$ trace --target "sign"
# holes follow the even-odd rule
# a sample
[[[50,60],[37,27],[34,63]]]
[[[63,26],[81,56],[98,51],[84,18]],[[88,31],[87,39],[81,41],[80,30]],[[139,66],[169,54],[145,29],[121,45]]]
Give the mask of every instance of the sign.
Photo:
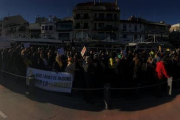
[[[28,43],[23,43],[24,47],[25,48],[29,48],[30,46],[30,44]]]
[[[161,46],[159,46],[159,51],[161,51]]]
[[[63,55],[64,53],[64,49],[62,48],[60,49],[58,49],[58,54]]]
[[[81,52],[81,54],[83,57],[86,51],[86,47],[84,46]]]
[[[67,93],[71,93],[72,84],[73,80],[73,75],[68,73],[62,72],[57,73],[55,72],[41,70],[30,68],[27,69],[26,78],[27,78],[26,81],[26,85],[29,85],[29,76],[34,75],[35,75],[36,83],[35,81],[35,86],[42,89],[50,91],[63,92]]]

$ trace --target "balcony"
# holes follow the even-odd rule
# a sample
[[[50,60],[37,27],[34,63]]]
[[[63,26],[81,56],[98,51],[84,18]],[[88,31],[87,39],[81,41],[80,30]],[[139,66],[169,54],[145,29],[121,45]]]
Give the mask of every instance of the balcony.
[[[84,19],[85,20],[90,19],[90,16],[86,16],[82,17],[74,17],[75,20],[80,20]]]
[[[75,20],[80,20],[82,18],[80,17],[74,17]]]
[[[23,32],[27,30],[25,27],[22,27],[18,29],[19,32]]]
[[[94,20],[97,21],[118,21],[120,19],[116,18],[112,18],[108,17],[101,18],[95,17]]]
[[[118,27],[111,27],[113,28],[105,27],[100,27],[98,28],[94,28],[94,30],[99,31],[118,31]]]
[[[75,26],[74,29],[81,29],[81,27],[79,26]]]

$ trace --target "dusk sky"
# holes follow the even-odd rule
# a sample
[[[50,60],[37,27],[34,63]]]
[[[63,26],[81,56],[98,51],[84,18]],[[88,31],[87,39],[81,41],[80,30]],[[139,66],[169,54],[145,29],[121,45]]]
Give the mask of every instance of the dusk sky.
[[[17,14],[22,15],[25,19],[31,23],[35,22],[35,17],[38,15],[48,17],[49,15],[56,16],[59,18],[67,17],[72,16],[72,12],[73,8],[77,3],[84,2],[93,2],[93,0],[0,0],[0,18],[2,18],[9,15],[12,16]],[[143,19],[144,18],[151,21],[162,21],[162,20],[169,24],[173,24],[178,23],[180,22],[180,12],[179,14],[180,9],[179,4],[180,6],[180,1],[178,0],[118,0],[118,2],[121,12],[121,19],[126,19],[132,15],[138,16],[141,15]],[[101,1],[109,2],[113,2],[116,0],[103,0]],[[99,0],[97,0],[98,3]]]

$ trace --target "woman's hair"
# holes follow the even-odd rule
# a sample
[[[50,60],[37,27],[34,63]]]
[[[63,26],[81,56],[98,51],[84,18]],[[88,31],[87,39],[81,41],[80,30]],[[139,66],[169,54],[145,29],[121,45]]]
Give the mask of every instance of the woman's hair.
[[[59,55],[56,56],[56,60],[57,62],[61,61],[61,56]]]

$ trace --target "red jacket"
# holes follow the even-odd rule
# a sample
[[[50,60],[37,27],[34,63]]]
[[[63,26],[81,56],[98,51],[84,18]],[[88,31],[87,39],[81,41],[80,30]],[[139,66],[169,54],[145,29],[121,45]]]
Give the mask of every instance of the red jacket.
[[[167,72],[164,66],[164,63],[161,61],[160,61],[156,63],[156,70],[158,79],[162,79],[166,77],[167,78],[169,78],[169,75],[168,77]]]

